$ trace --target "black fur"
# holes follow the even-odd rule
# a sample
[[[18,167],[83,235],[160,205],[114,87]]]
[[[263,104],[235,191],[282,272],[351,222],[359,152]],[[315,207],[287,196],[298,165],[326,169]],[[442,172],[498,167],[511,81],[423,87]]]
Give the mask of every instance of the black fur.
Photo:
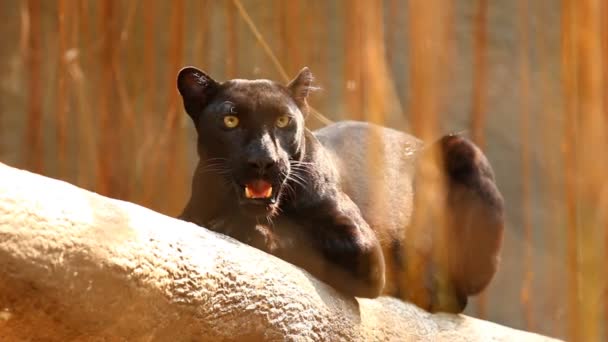
[[[375,297],[384,293],[410,300],[428,310],[463,311],[467,296],[479,292],[490,280],[495,272],[502,233],[502,198],[495,186],[491,169],[482,153],[466,139],[456,136],[446,136],[437,144],[443,151],[448,187],[445,203],[450,219],[449,265],[441,265],[430,258],[432,244],[424,243],[425,239],[406,239],[405,230],[409,229],[414,175],[410,170],[416,155],[405,151],[418,151],[420,142],[400,132],[361,123],[339,123],[315,132],[305,130],[304,119],[308,111],[306,99],[312,89],[312,75],[306,67],[286,86],[267,80],[230,80],[220,84],[198,69],[187,67],[179,73],[177,86],[183,98],[185,109],[194,122],[198,135],[197,147],[200,159],[193,178],[191,197],[180,218],[228,235],[300,266],[344,293],[361,297]],[[371,130],[377,130],[383,138],[383,152],[387,158],[386,170],[400,178],[375,184],[366,173],[365,144],[361,145]],[[244,185],[261,180],[272,185],[272,197],[263,199],[244,198]],[[412,279],[404,277],[415,258],[409,258],[411,250],[424,259],[422,273]],[[374,209],[371,188],[385,192],[385,210]],[[229,129],[223,122],[225,116],[238,116],[238,126]],[[289,115],[289,124],[282,128],[276,124],[278,117]],[[385,291],[386,271],[392,274],[391,293]],[[429,300],[418,300],[415,287],[427,294]],[[384,257],[391,258],[392,269],[386,269]],[[447,281],[450,291],[441,294],[442,284]],[[401,201],[410,203],[397,215]],[[471,251],[472,246],[486,243],[485,247]],[[480,219],[471,223],[471,217]]]
[[[201,71],[185,67],[178,77],[178,88],[183,96],[185,108],[194,121],[198,134],[198,148],[200,162],[194,177],[191,200],[180,217],[228,235],[279,256],[306,269],[316,276],[346,293],[357,296],[375,297],[380,294],[384,285],[384,261],[378,240],[362,217],[356,205],[339,190],[335,174],[312,165],[322,162],[323,155],[316,152],[322,147],[312,134],[304,129],[305,98],[312,78],[307,68],[287,87],[268,81],[233,80],[220,84],[212,80]],[[267,201],[244,199],[242,195],[244,183],[257,179],[268,181],[273,187],[273,198]],[[238,116],[240,123],[237,128],[227,129],[222,126],[222,118],[228,114]],[[282,115],[290,115],[291,123],[285,128],[275,127],[275,120]],[[261,172],[259,167],[251,167],[262,161],[270,166]],[[264,226],[263,231],[255,229],[256,225]]]

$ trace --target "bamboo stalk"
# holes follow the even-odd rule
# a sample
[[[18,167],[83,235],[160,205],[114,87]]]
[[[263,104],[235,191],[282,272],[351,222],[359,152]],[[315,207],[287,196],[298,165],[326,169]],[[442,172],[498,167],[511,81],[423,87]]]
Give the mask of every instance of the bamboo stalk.
[[[441,73],[436,69],[439,64],[438,57],[440,53],[441,28],[437,24],[436,16],[442,14],[441,8],[445,5],[442,0],[432,0],[424,4],[413,0],[408,0],[409,39],[410,45],[410,75],[411,98],[416,100],[411,102],[412,110],[409,111],[411,117],[413,134],[424,140],[432,140],[439,127],[436,93],[436,81]]]
[[[345,103],[346,112],[349,118],[355,120],[364,120],[364,94],[362,89],[364,80],[362,66],[363,62],[362,51],[362,30],[360,24],[362,0],[352,0],[345,5],[344,38],[344,92],[343,98]]]
[[[145,113],[155,113],[158,107],[158,103],[156,94],[158,87],[157,85],[158,81],[156,74],[157,70],[157,56],[156,45],[157,31],[156,27],[157,17],[157,1],[149,1],[143,10],[144,38],[144,50],[143,59],[144,71],[142,79],[143,83],[144,102],[143,107]],[[143,205],[150,208],[154,208],[154,199],[158,197],[153,195],[158,189],[155,178],[159,165],[160,155],[161,151],[158,147],[158,139],[150,134],[143,135],[138,154],[138,164],[143,165],[141,168],[140,200]],[[145,132],[155,132],[155,116],[149,116],[142,119],[143,127]]]
[[[359,92],[363,97],[363,116],[366,121],[384,126],[388,107],[387,100],[390,94],[389,87],[392,82],[388,74],[388,67],[386,63],[384,36],[382,21],[383,15],[382,0],[369,0],[360,2],[359,7],[361,15],[360,19],[361,35],[359,50],[361,50],[360,56],[362,65],[360,70],[362,82],[359,88]],[[367,138],[367,153],[366,157],[370,166],[367,170],[370,180],[381,180],[384,160],[383,144],[381,144],[381,137],[377,131],[371,130]],[[372,186],[369,195],[374,207],[373,211],[385,212],[383,194],[372,189],[382,189],[384,186]]]
[[[381,125],[386,125],[387,114],[395,111],[394,106],[398,101],[394,86],[391,70],[386,57],[386,46],[384,38],[383,11],[383,2],[379,0],[363,1],[360,8],[363,20],[361,26],[362,30],[361,43],[361,63],[362,83],[360,87],[364,99],[363,103],[364,115],[365,120],[374,123]]]
[[[121,115],[118,121],[119,125],[117,131],[121,146],[120,160],[119,165],[121,195],[121,199],[129,201],[134,201],[136,197],[137,186],[136,181],[137,175],[132,162],[136,157],[139,144],[141,131],[138,126],[141,122],[137,117],[135,108],[136,104],[134,97],[130,92],[131,85],[134,78],[132,75],[137,72],[138,59],[141,56],[136,52],[129,49],[129,43],[133,41],[131,38],[134,33],[133,29],[139,2],[136,0],[131,0],[126,7],[126,15],[122,14],[124,7],[120,6],[121,17],[125,16],[121,27],[116,28],[118,36],[117,47],[115,53],[115,62],[113,62],[115,91]]]
[[[42,36],[41,23],[41,5],[39,0],[28,0],[26,5],[27,7],[27,30],[28,34],[27,55],[28,92],[28,107],[27,124],[25,144],[26,167],[31,171],[41,174],[44,170],[44,153],[42,137],[42,102],[43,96],[42,87],[43,83],[42,62],[42,45],[41,40]]]
[[[486,104],[487,70],[488,66],[487,59],[487,18],[488,4],[487,0],[477,0],[476,4],[474,22],[474,30],[473,35],[474,39],[473,98],[473,106],[471,116],[471,128],[473,141],[482,149],[485,148],[485,135],[484,135],[486,119]]]
[[[561,305],[560,299],[563,297],[556,291],[559,283],[562,262],[559,261],[559,241],[560,236],[558,227],[563,223],[560,217],[562,209],[558,201],[559,193],[556,188],[558,184],[558,170],[561,169],[556,160],[558,142],[553,135],[558,129],[554,116],[562,114],[553,101],[549,88],[553,83],[551,65],[552,57],[549,52],[547,41],[549,36],[548,32],[552,30],[545,20],[540,20],[538,24],[535,44],[538,48],[538,58],[540,66],[540,97],[541,101],[540,116],[544,127],[541,132],[542,136],[542,152],[545,157],[544,173],[541,180],[544,206],[549,213],[547,221],[542,234],[545,238],[546,249],[548,254],[546,268],[549,274],[544,280],[544,286],[547,292],[548,302],[544,312],[550,313],[548,319],[550,330],[555,336],[560,336],[562,327],[559,323],[557,311]],[[545,0],[537,2],[537,13],[548,13],[552,5]]]
[[[120,151],[116,147],[117,136],[115,130],[112,113],[114,69],[115,37],[115,22],[116,14],[114,0],[109,0],[100,3],[101,9],[101,18],[99,30],[102,36],[102,47],[100,59],[101,68],[101,77],[99,91],[99,112],[98,116],[99,138],[97,149],[97,181],[96,190],[100,193],[115,198],[117,194],[113,179],[116,169],[114,157]]]
[[[197,63],[204,66],[207,62],[208,57],[207,53],[210,45],[208,40],[209,28],[207,19],[211,17],[214,3],[207,0],[201,0],[196,2],[197,5],[196,10],[196,18],[200,21],[200,25],[197,28],[193,41],[193,60]]]
[[[603,105],[604,117],[604,123],[608,126],[608,68],[606,65],[606,61],[608,61],[608,5],[605,2],[601,11],[601,15],[603,20],[602,35],[602,40],[601,38],[603,56],[602,61],[604,61],[603,67],[604,91],[604,101]],[[608,264],[608,186],[604,182],[603,196],[600,202],[600,209],[604,208],[602,217],[604,230],[604,243],[603,247],[604,253],[604,270]],[[604,298],[603,308],[604,314],[603,320],[604,332],[604,340],[608,340],[608,275],[603,274],[604,288],[603,296]],[[605,141],[608,140],[608,127],[604,126],[604,137]],[[604,160],[604,166],[605,170],[608,169],[608,161]]]
[[[120,122],[125,124],[121,126],[121,141],[130,140],[136,132],[137,119],[135,114],[133,102],[128,90],[128,82],[130,80],[122,75],[130,75],[126,72],[132,68],[124,69],[119,61],[113,62],[116,91],[122,110],[124,120]],[[118,40],[115,56],[124,61],[127,57],[135,58],[139,57],[137,53],[127,53],[124,49],[129,46],[130,38],[133,33],[132,31],[138,6],[138,0],[131,0],[128,4],[126,16],[125,20],[120,31],[120,35],[116,37]],[[126,56],[120,54],[124,52]],[[118,26],[116,29],[118,34]]]
[[[170,17],[170,42],[168,54],[169,64],[167,79],[174,79],[177,72],[181,67],[183,57],[184,37],[184,27],[183,23],[184,11],[184,0],[178,0],[173,2],[171,7],[172,9]],[[170,133],[175,133],[174,130],[178,127],[181,117],[177,112],[177,109],[179,101],[179,95],[174,87],[169,87],[168,100],[168,109],[167,122]]]
[[[286,14],[286,7],[292,3],[291,1],[287,2],[280,0],[273,0],[272,2],[273,14],[276,19],[273,26],[273,31],[277,33],[278,39],[276,40],[275,47],[277,54],[278,59],[282,61],[287,65],[287,60],[288,52],[287,45],[289,41],[287,33],[286,27],[288,23],[293,18],[288,18]],[[292,71],[289,68],[289,64],[286,67],[288,73]]]
[[[487,0],[477,0],[475,6],[475,11],[473,35],[474,39],[473,97],[472,104],[471,122],[472,140],[483,150],[485,147],[485,139],[486,107],[487,67],[488,69],[487,56],[487,17],[488,5]],[[482,319],[487,317],[487,295],[485,290],[478,296],[477,305],[477,316]]]
[[[386,50],[386,58],[389,65],[393,65],[395,54],[394,48],[395,42],[396,32],[398,32],[398,27],[397,25],[400,12],[399,9],[399,2],[396,0],[388,0],[388,4],[386,6],[388,7],[388,11],[386,27],[387,27],[386,34],[386,39],[387,43]]]
[[[563,21],[562,28],[562,72],[565,110],[564,131],[562,144],[563,148],[564,176],[567,225],[566,237],[567,250],[566,263],[568,271],[568,338],[573,341],[579,341],[581,336],[579,330],[578,319],[580,315],[579,309],[578,262],[577,206],[576,180],[578,176],[577,159],[574,149],[577,144],[577,124],[576,115],[578,107],[578,101],[575,95],[577,91],[576,82],[577,72],[576,67],[578,60],[575,52],[576,32],[577,22],[575,13],[576,7],[573,0],[562,0]]]
[[[530,82],[529,77],[530,72],[528,50],[529,50],[528,35],[529,26],[528,9],[528,4],[527,0],[519,0],[519,12],[520,21],[518,27],[520,43],[519,59],[520,79],[520,124],[521,146],[521,170],[522,184],[521,207],[523,218],[524,244],[525,246],[523,264],[524,272],[524,278],[521,290],[521,298],[523,309],[523,314],[524,320],[527,330],[534,331],[534,324],[532,314],[532,304],[533,266],[533,241],[531,214],[531,208],[532,204],[530,200],[531,193],[530,188],[531,171],[529,131]]]
[[[432,141],[440,130],[440,124],[438,118],[438,102],[436,96],[442,71],[442,62],[445,33],[443,23],[447,13],[447,3],[442,0],[432,0],[426,1],[408,0],[408,25],[410,47],[409,61],[410,79],[409,88],[411,89],[409,109],[413,134],[428,142]],[[407,270],[407,289],[409,299],[423,307],[429,307],[434,299],[424,286],[417,288],[413,286],[423,276],[429,262],[428,257],[433,259],[436,271],[445,275],[446,266],[445,219],[442,202],[445,186],[441,181],[443,179],[441,161],[436,150],[419,160],[416,184],[415,209],[412,225],[406,231],[409,246],[415,246],[421,250],[430,250],[431,255],[420,254],[413,248],[406,250]],[[439,277],[438,292],[450,291],[445,277]],[[429,231],[433,236],[428,238]]]
[[[329,24],[333,21],[331,20],[329,14],[331,4],[323,0],[310,1],[310,11],[304,11],[304,21],[309,23],[310,29],[304,31],[304,38],[300,47],[305,53],[303,56],[304,60],[294,60],[295,65],[292,69],[294,73],[304,66],[309,66],[315,76],[315,83],[323,90],[316,95],[310,98],[309,104],[315,103],[315,107],[326,108],[331,96],[325,91],[330,89],[326,88],[331,84],[328,66],[329,65],[327,44],[329,40],[331,28]],[[317,125],[310,125],[312,129],[323,125],[322,121],[317,120]],[[301,25],[297,27],[301,30]],[[300,0],[300,8],[302,4]]]
[[[237,63],[238,39],[234,6],[233,4],[228,1],[224,2],[224,6],[226,18],[226,25],[227,29],[226,33],[226,50],[225,69],[225,73],[227,78],[235,78],[237,75]]]
[[[167,124],[163,136],[167,137],[168,147],[166,151],[168,155],[167,161],[167,165],[164,166],[167,171],[168,187],[166,190],[169,194],[168,201],[165,201],[162,209],[168,213],[177,214],[183,204],[183,199],[186,195],[185,169],[184,140],[184,132],[181,128],[182,115],[178,115],[178,106],[180,103],[179,95],[174,87],[168,87],[168,101]],[[170,31],[169,58],[168,79],[174,79],[182,64],[184,44],[184,0],[177,0],[172,2],[172,8],[170,20]]]
[[[56,128],[55,135],[57,143],[57,159],[56,159],[59,178],[65,179],[67,175],[67,105],[69,100],[67,97],[68,91],[66,77],[66,55],[68,48],[68,24],[66,17],[70,9],[70,5],[67,0],[59,0],[57,8],[58,39],[59,43],[58,49],[57,74],[57,88],[55,100],[56,107],[55,112]]]
[[[284,3],[285,19],[284,36],[284,40],[286,55],[285,61],[288,72],[294,74],[304,66],[304,65],[309,63],[309,59],[304,54],[309,51],[304,47],[307,43],[305,35],[306,31],[310,32],[310,30],[302,30],[301,22],[304,20],[302,12],[302,4],[300,0],[293,0]]]
[[[93,112],[96,107],[92,102],[91,98],[87,97],[89,87],[97,80],[92,80],[94,72],[88,72],[85,80],[85,71],[88,71],[92,62],[81,57],[86,54],[91,54],[92,38],[89,7],[89,1],[78,1],[77,12],[78,23],[73,30],[75,46],[77,48],[74,59],[70,65],[69,71],[73,84],[72,88],[76,98],[76,103],[78,115],[76,115],[76,124],[78,129],[77,138],[79,142],[77,155],[78,165],[77,183],[81,186],[88,189],[95,189],[97,166],[97,154],[96,141],[97,135],[94,129],[95,124]]]
[[[598,272],[599,268],[605,267],[598,251],[602,248],[598,243],[598,238],[604,229],[605,208],[601,208],[603,183],[608,170],[606,158],[598,158],[598,148],[607,145],[606,120],[603,110],[605,105],[604,93],[605,89],[601,43],[603,37],[601,28],[602,16],[601,2],[594,0],[563,1],[561,13],[565,13],[563,29],[563,66],[564,88],[567,113],[564,130],[564,160],[567,210],[568,218],[567,245],[567,258],[569,274],[569,324],[568,335],[570,340],[593,341],[600,339],[600,309],[598,300],[601,296],[603,272]]]
[[[303,66],[309,66],[317,75],[316,69],[312,64],[314,62],[311,50],[306,47],[310,41],[315,41],[315,32],[318,28],[319,22],[319,17],[324,14],[318,10],[319,1],[311,1],[306,3],[306,11],[303,11],[303,4],[300,0],[286,1],[279,0],[274,2],[274,9],[278,18],[277,23],[277,29],[279,39],[277,41],[277,53],[281,60],[290,80]],[[308,23],[306,30],[302,30],[302,22]],[[324,49],[315,49],[316,52]]]
[[[600,330],[601,309],[599,304],[603,288],[602,279],[605,272],[598,272],[602,267],[606,270],[605,264],[601,259],[600,250],[602,246],[598,243],[605,224],[602,220],[605,208],[600,207],[603,186],[608,169],[605,154],[599,154],[604,157],[599,159],[597,147],[608,147],[608,140],[606,135],[607,125],[604,112],[604,93],[606,84],[603,79],[602,38],[602,8],[603,0],[583,0],[577,2],[580,17],[578,29],[579,36],[577,49],[580,57],[579,90],[580,104],[578,116],[579,126],[584,134],[580,135],[580,144],[575,147],[579,156],[580,168],[578,225],[579,241],[579,271],[578,278],[580,290],[580,316],[577,318],[582,341],[600,341]]]

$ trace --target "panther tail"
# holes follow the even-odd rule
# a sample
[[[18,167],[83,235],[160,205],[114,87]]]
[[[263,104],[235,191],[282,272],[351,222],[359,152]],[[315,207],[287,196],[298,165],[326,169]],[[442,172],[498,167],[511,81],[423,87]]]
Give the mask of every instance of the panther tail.
[[[420,157],[431,156],[431,153],[437,152],[432,162],[440,178],[431,179],[431,188],[438,183],[443,185],[443,196],[439,195],[431,189],[431,195],[415,201],[413,225],[411,234],[425,235],[431,241],[424,244],[427,248],[408,250],[408,286],[415,282],[422,285],[410,289],[407,299],[430,311],[462,312],[465,308],[468,296],[478,294],[489,284],[497,270],[504,229],[504,206],[502,196],[495,183],[493,170],[483,152],[471,141],[459,135],[446,135],[423,151]],[[416,189],[415,196],[422,196],[424,189]],[[429,172],[428,167],[422,171]]]

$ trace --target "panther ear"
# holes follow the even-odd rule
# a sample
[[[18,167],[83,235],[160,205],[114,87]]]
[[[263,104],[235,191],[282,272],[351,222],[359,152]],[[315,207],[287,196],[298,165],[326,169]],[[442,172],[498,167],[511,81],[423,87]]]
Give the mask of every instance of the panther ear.
[[[194,121],[207,104],[212,95],[216,91],[219,84],[209,76],[202,71],[194,67],[186,67],[181,69],[177,77],[177,87],[183,99],[184,107],[186,111]]]
[[[312,86],[314,79],[312,72],[310,71],[308,67],[304,67],[292,81],[287,86],[290,91],[292,96],[296,102],[300,106],[307,106],[306,100],[310,92],[316,88]]]

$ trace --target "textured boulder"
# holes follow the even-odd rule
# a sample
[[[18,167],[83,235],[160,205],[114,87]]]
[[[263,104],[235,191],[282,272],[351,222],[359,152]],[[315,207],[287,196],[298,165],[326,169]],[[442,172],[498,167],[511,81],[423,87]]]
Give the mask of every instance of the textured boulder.
[[[110,199],[61,182],[0,164],[0,341],[42,340],[84,340],[173,341],[406,341],[410,340],[455,341],[543,341],[547,338],[461,315],[429,314],[411,305],[392,298],[369,300],[344,297],[298,268],[229,238],[127,202]]]

